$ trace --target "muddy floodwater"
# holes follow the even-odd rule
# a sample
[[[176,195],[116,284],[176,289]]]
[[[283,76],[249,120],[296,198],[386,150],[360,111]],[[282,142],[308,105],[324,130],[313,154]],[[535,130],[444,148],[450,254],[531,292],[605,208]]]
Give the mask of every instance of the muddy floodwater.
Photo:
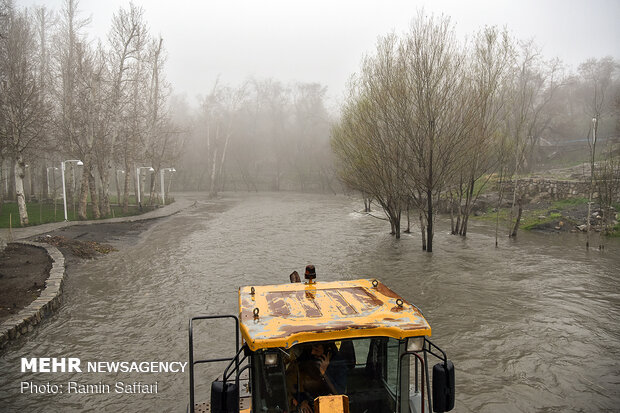
[[[237,313],[237,287],[244,285],[287,282],[289,273],[311,263],[316,266],[319,280],[379,278],[423,310],[433,329],[432,340],[446,350],[456,367],[456,412],[616,412],[620,403],[620,239],[608,241],[605,252],[584,250],[585,239],[579,234],[520,233],[516,242],[502,237],[499,249],[494,249],[494,229],[486,223],[471,222],[467,240],[448,235],[448,222],[438,220],[434,254],[421,252],[418,233],[395,240],[389,234],[387,222],[356,213],[362,201],[342,196],[291,194],[228,194],[214,202],[196,194],[197,205],[152,226],[137,242],[101,258],[76,264],[67,280],[63,305],[56,315],[0,355],[0,412],[182,412],[188,404],[188,374],[169,372],[86,372],[86,362],[187,362],[187,324],[191,315]],[[234,339],[233,326],[223,323],[197,328],[197,351],[201,357],[230,355]],[[21,373],[21,357],[75,357],[81,359],[82,373]],[[197,399],[208,397],[208,383],[224,366],[201,367]],[[87,385],[110,384],[110,393],[68,393],[69,382]],[[156,394],[114,391],[115,383],[157,385]],[[51,394],[46,384],[63,386],[63,393]],[[30,383],[45,393],[33,393]]]

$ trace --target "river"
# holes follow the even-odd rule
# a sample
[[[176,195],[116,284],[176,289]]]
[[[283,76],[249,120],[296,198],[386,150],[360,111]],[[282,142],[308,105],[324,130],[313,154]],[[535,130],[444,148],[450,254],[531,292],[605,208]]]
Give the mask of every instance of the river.
[[[140,236],[139,241],[101,258],[76,264],[67,280],[62,308],[32,333],[0,355],[0,411],[5,412],[175,412],[184,411],[188,402],[188,378],[186,373],[20,373],[21,357],[78,357],[83,361],[187,361],[187,324],[191,315],[237,313],[237,286],[286,282],[293,269],[301,272],[307,263],[315,264],[319,281],[377,277],[422,309],[433,328],[433,341],[446,351],[455,364],[457,388],[456,412],[588,412],[617,411],[620,401],[620,239],[610,240],[604,252],[584,250],[585,239],[579,234],[520,233],[517,240],[502,239],[498,249],[494,248],[494,229],[487,224],[474,221],[465,240],[448,234],[448,222],[439,220],[432,255],[421,251],[418,233],[396,240],[390,234],[387,222],[354,212],[361,208],[361,200],[340,196],[281,193],[273,194],[227,194],[216,202],[195,194],[196,206],[159,222]],[[97,394],[66,394],[67,383],[158,382],[158,394]],[[197,329],[197,352],[203,357],[230,352],[233,330],[229,325]],[[20,382],[64,384],[63,394],[20,393]],[[221,367],[198,370],[202,377],[211,378]],[[198,386],[203,395],[208,395],[208,379]]]

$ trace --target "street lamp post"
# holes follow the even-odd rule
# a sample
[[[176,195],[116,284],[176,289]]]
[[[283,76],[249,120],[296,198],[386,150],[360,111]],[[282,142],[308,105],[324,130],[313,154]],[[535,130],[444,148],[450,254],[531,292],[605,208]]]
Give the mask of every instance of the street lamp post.
[[[598,118],[594,117],[592,120],[592,125],[593,137],[591,147],[591,165],[590,163],[591,170],[589,195],[587,215],[587,233],[586,248],[589,248],[590,239],[591,219],[591,209],[593,193],[594,176],[595,156],[596,136],[597,128],[597,124]]]
[[[164,168],[160,170],[161,186],[160,190],[161,188],[162,205],[165,205],[165,196],[164,177],[164,173],[165,171],[169,171],[173,173],[176,172],[176,169],[172,167],[173,168]]]
[[[140,192],[140,170],[143,169],[148,169],[150,173],[151,172],[154,172],[154,169],[151,167],[137,167],[136,174],[137,195],[137,199],[138,205],[141,205]]]
[[[64,220],[68,222],[67,213],[66,190],[65,177],[65,164],[68,162],[76,162],[77,167],[78,166],[82,166],[83,164],[84,163],[80,160],[69,160],[65,161],[61,161],[61,171],[63,188],[63,192],[64,214]]]
[[[116,170],[115,183],[116,183],[117,193],[117,202],[120,207],[121,204],[121,192],[119,178],[119,173],[124,174],[125,172],[125,170]]]

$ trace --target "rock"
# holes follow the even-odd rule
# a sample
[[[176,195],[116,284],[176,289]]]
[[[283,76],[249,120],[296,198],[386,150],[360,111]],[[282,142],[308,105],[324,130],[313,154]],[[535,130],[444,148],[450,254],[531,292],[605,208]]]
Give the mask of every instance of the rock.
[[[587,230],[587,225],[585,224],[581,224],[583,225],[578,225],[576,228],[579,230],[583,232]]]

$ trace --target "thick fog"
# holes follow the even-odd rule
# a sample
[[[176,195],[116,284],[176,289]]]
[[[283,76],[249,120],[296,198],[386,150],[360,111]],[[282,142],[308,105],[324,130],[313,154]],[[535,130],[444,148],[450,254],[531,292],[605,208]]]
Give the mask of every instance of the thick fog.
[[[347,79],[357,70],[362,56],[373,48],[378,36],[394,31],[398,33],[406,31],[418,10],[423,9],[430,14],[446,14],[453,21],[458,35],[464,38],[485,25],[506,26],[516,37],[524,39],[534,38],[547,58],[557,57],[574,68],[588,58],[610,55],[620,58],[620,24],[620,2],[614,0],[486,1],[439,0],[435,1],[383,1],[373,0],[351,1],[305,0],[301,1],[273,0],[245,1],[137,0],[133,3],[142,7],[151,32],[164,38],[169,57],[166,67],[166,73],[175,93],[186,94],[192,104],[197,104],[196,95],[206,93],[218,76],[224,83],[237,84],[249,77],[274,78],[287,83],[292,81],[317,82],[328,87],[329,99],[334,105],[344,92]],[[105,39],[113,13],[130,3],[123,0],[80,0],[79,8],[93,19],[88,29],[91,39]],[[43,5],[60,11],[62,0],[28,0],[16,2],[25,5]]]
[[[170,190],[203,190],[214,196],[224,190],[285,190],[334,192],[361,188],[343,174],[343,165],[355,159],[347,150],[334,156],[334,128],[347,119],[342,112],[366,100],[364,89],[375,90],[371,66],[381,67],[380,52],[389,43],[406,45],[415,25],[442,23],[449,33],[450,55],[445,59],[459,63],[451,78],[462,86],[454,90],[451,102],[460,117],[462,143],[475,136],[483,138],[488,151],[478,163],[483,174],[528,172],[546,164],[587,159],[586,140],[591,134],[591,118],[596,117],[600,142],[618,134],[618,77],[620,4],[616,1],[475,2],[345,1],[112,1],[81,0],[18,1],[2,0],[3,35],[1,76],[18,80],[2,84],[7,116],[0,118],[4,123],[12,109],[26,107],[36,117],[20,119],[23,134],[7,136],[0,148],[4,200],[58,199],[62,193],[58,168],[62,159],[83,160],[84,167],[69,164],[67,197],[80,205],[78,215],[85,219],[88,205],[100,205],[94,216],[111,214],[111,204],[123,205],[125,210],[139,198],[152,205],[161,202],[162,183]],[[499,71],[492,83],[480,89],[476,84],[476,75],[482,83],[485,68]],[[419,92],[429,78],[400,88],[405,98]],[[577,142],[570,159],[558,157],[566,142]],[[26,99],[17,93],[25,85],[39,97]],[[407,62],[407,54],[392,49],[389,56]],[[473,132],[476,117],[486,126],[483,134]],[[429,126],[439,118],[410,120]],[[484,101],[468,102],[477,93],[487,94]],[[25,61],[27,66],[20,72],[10,62]],[[477,110],[492,106],[493,118]],[[488,47],[491,54],[485,57],[478,47]],[[518,153],[516,162],[501,154]],[[409,76],[420,74],[408,63]],[[420,43],[435,41],[428,37],[418,36]]]

